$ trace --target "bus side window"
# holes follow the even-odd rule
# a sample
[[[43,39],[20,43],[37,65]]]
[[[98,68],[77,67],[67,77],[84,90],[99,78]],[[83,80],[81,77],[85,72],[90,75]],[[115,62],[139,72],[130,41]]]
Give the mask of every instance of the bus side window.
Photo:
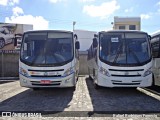
[[[152,50],[152,54],[154,58],[159,58],[160,57],[159,54],[159,41],[155,42],[151,44]]]

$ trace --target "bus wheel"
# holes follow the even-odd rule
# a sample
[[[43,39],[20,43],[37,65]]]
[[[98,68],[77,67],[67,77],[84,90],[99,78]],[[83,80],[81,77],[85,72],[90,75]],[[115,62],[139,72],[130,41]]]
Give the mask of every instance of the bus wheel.
[[[40,89],[38,88],[33,88],[32,87],[33,91],[36,91]]]
[[[99,85],[95,83],[95,79],[94,81],[94,87],[95,89],[99,89],[101,87]]]
[[[152,83],[151,88],[156,88],[155,82],[154,75],[152,75]]]
[[[79,78],[79,76],[77,76],[76,81],[77,82]]]
[[[72,89],[70,90],[74,90],[75,91],[76,90],[76,86],[74,86],[70,88]]]
[[[89,74],[89,79],[92,80],[92,78]]]
[[[153,89],[156,88],[155,82],[154,75],[152,75],[152,85],[148,87],[145,88]]]
[[[94,84],[94,88],[96,89],[100,89],[100,86],[95,83]]]

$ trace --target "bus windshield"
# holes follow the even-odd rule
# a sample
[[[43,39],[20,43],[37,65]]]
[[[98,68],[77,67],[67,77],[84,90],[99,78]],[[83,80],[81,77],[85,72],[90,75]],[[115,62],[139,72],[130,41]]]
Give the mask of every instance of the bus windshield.
[[[42,66],[53,66],[65,64],[69,62],[73,59],[73,37],[72,33],[58,32],[29,32],[24,34],[22,46],[21,50],[21,54],[20,56],[22,61],[29,65]]]
[[[100,60],[109,64],[116,65],[121,65],[125,66],[132,65],[141,65],[151,60],[150,47],[148,37],[148,35],[143,33],[136,33],[138,32],[133,33],[127,32],[129,33],[121,33],[117,32],[119,33],[101,33],[100,36],[100,44],[99,51]]]

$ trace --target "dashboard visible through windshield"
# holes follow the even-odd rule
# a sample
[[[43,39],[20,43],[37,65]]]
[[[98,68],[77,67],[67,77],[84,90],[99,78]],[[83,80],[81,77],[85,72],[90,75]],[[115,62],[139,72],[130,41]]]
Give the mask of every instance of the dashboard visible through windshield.
[[[99,56],[102,61],[113,65],[123,65],[121,66],[130,65],[141,65],[149,61],[150,61],[151,57],[150,50],[149,42],[147,34],[137,33],[101,33],[99,37],[100,39]]]
[[[30,65],[44,66],[49,65],[54,66],[64,64],[72,60],[73,56],[73,37],[72,33],[51,32],[34,32],[32,33],[26,33],[23,38],[23,42],[21,52],[21,60],[22,60]]]

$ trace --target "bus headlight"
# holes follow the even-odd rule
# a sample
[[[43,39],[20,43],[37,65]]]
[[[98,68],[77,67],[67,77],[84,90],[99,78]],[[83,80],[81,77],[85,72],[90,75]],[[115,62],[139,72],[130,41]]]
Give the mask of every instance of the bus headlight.
[[[150,69],[146,70],[143,76],[144,77],[150,75],[152,72],[152,68],[148,68]]]
[[[102,67],[100,67],[99,71],[101,72],[99,73],[103,73],[102,74],[107,76],[110,77],[110,75],[108,71]]]
[[[73,67],[71,67],[64,72],[64,76],[67,76],[73,73],[74,72]]]
[[[25,69],[21,68],[20,69],[20,74],[21,74],[27,77],[28,75],[27,71]]]

